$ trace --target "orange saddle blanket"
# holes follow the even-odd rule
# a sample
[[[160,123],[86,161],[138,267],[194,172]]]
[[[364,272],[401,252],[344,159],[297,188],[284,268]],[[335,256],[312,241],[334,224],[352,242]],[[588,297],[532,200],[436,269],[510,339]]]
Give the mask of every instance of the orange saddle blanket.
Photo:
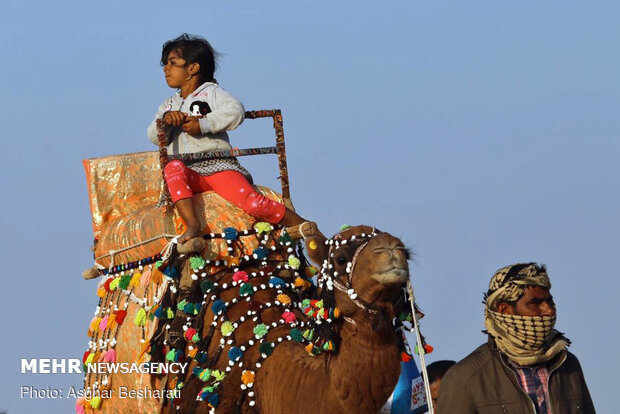
[[[182,220],[170,205],[157,207],[164,185],[157,151],[152,151],[88,159],[83,161],[86,174],[94,235],[96,240],[95,255],[98,264],[107,267],[138,260],[158,254],[175,234],[181,234],[185,227]],[[221,233],[226,227],[233,227],[238,230],[251,229],[256,220],[237,207],[229,203],[214,192],[207,192],[193,196],[196,210],[206,233]],[[207,258],[215,260],[222,258],[227,246],[224,239],[210,241],[206,254]],[[256,186],[256,190],[273,200],[283,202],[281,195],[268,188]],[[241,239],[246,251],[251,252],[259,245],[255,237]]]

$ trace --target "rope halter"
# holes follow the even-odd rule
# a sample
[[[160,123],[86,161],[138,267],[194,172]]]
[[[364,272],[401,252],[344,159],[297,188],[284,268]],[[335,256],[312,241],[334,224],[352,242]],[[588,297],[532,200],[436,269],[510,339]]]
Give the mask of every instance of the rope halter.
[[[319,287],[324,288],[332,292],[334,288],[348,295],[351,301],[360,308],[372,314],[378,314],[377,310],[373,309],[367,304],[360,300],[352,285],[352,279],[357,259],[372,238],[381,233],[373,227],[370,233],[362,233],[358,235],[351,235],[347,240],[340,237],[343,232],[340,232],[330,239],[325,242],[329,246],[328,257],[323,263],[318,280]],[[347,279],[345,285],[338,277],[338,273],[334,268],[333,260],[335,251],[344,245],[360,240],[362,244],[356,248],[352,260],[347,262],[346,269]]]

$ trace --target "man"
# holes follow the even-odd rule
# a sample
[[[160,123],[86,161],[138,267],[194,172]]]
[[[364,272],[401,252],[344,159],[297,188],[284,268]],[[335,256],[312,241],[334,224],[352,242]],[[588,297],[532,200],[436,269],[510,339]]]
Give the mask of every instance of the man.
[[[438,413],[534,413],[538,414],[595,413],[580,365],[576,357],[565,349],[571,342],[555,329],[556,311],[550,291],[551,285],[545,268],[535,263],[521,263],[499,269],[490,281],[489,289],[485,296],[485,323],[489,340],[448,371],[443,380],[438,402]]]
[[[432,400],[432,404],[435,411],[437,410],[437,401],[441,384],[442,379],[449,368],[450,368],[457,363],[451,360],[440,360],[432,363],[426,367],[426,371],[428,376],[429,386]]]

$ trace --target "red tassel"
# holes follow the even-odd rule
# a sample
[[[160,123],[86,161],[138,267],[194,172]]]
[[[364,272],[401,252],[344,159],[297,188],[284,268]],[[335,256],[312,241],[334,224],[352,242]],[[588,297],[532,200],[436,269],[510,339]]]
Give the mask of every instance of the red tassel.
[[[192,338],[196,333],[197,332],[196,329],[192,328],[190,328],[186,330],[184,335],[187,340],[190,341],[192,340]]]
[[[402,352],[401,355],[401,360],[406,363],[407,362],[411,361],[412,357],[413,356],[411,356],[405,352]]]
[[[90,354],[90,350],[89,350],[85,352],[83,356],[83,359],[82,360],[84,365],[86,362],[86,360]]]
[[[116,322],[120,325],[122,324],[127,314],[128,313],[124,310],[120,310],[115,312],[116,318]]]
[[[433,352],[434,348],[430,345],[426,344],[424,346],[425,353],[429,354]]]
[[[105,283],[104,281],[103,288],[108,292],[110,292],[110,285],[112,281],[115,278],[108,278],[108,281],[107,279]]]

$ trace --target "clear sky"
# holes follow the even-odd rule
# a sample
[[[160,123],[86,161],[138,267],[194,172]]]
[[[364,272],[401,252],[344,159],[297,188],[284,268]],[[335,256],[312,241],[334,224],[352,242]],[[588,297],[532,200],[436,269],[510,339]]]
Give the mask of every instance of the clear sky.
[[[579,357],[598,412],[614,413],[620,404],[618,374],[620,370],[618,321],[620,205],[620,116],[620,37],[620,4],[615,1],[389,1],[162,2],[158,1],[3,1],[0,19],[0,117],[2,124],[1,192],[3,201],[1,254],[5,275],[0,293],[1,337],[0,410],[12,414],[36,412],[70,412],[73,401],[19,399],[20,385],[39,387],[81,385],[80,375],[30,376],[19,374],[19,358],[81,356],[87,345],[86,329],[96,305],[96,282],[81,280],[81,271],[91,265],[91,224],[81,159],[153,149],[144,132],[158,105],[173,92],[165,84],[159,62],[161,43],[183,32],[205,35],[223,55],[216,76],[222,86],[240,98],[248,109],[279,108],[283,110],[293,200],[299,212],[317,221],[325,233],[333,234],[341,224],[371,224],[400,237],[417,253],[412,269],[418,302],[426,314],[422,330],[436,350],[428,359],[460,359],[484,341],[482,294],[496,268],[519,261],[540,261],[548,266],[558,309],[557,328],[574,342],[570,349]],[[269,121],[250,121],[230,136],[238,148],[272,144]],[[264,156],[242,161],[254,174],[256,182],[277,186],[276,158]]]

